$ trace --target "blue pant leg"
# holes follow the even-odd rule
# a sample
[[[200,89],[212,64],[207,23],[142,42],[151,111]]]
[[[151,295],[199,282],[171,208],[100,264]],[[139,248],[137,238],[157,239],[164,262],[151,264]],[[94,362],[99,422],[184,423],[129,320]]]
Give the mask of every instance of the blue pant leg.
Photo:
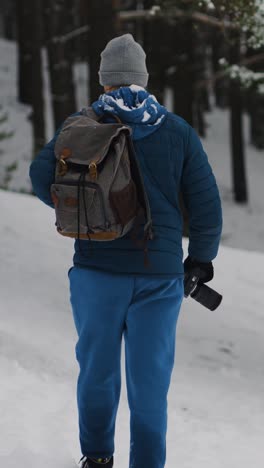
[[[122,335],[128,306],[131,300],[134,284],[132,278],[128,276],[112,275],[107,273],[74,267],[69,274],[70,281],[71,301],[75,323],[78,335],[78,341],[76,347],[76,355],[80,368],[77,389],[77,397],[79,417],[80,442],[82,454],[91,457],[104,457],[111,456],[114,452],[114,438],[116,414],[119,402],[121,386],[121,372],[120,367]]]
[[[127,391],[130,410],[130,461],[129,468],[140,468],[144,467],[159,468],[164,468],[166,459],[167,406],[167,395],[174,363],[176,326],[183,295],[183,279],[168,280],[150,279],[142,277],[136,280],[133,301],[129,308],[126,320],[126,326],[124,334],[125,342]]]

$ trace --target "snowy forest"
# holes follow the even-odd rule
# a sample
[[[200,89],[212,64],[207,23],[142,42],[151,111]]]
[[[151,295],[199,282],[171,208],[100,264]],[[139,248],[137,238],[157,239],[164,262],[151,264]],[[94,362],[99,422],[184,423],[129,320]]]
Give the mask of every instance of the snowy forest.
[[[214,263],[216,273],[211,286],[225,297],[218,311],[210,312],[191,299],[184,301],[179,322],[176,357],[169,397],[169,414],[167,467],[228,468],[245,468],[264,465],[263,443],[264,393],[264,177],[264,0],[45,0],[0,0],[0,212],[3,216],[0,225],[0,350],[1,387],[0,392],[0,466],[7,468],[72,468],[78,460],[77,419],[75,400],[75,382],[78,371],[74,357],[75,336],[68,295],[67,270],[72,262],[72,243],[70,239],[59,239],[54,229],[54,212],[34,197],[29,177],[30,163],[69,115],[94,102],[103,91],[98,79],[100,54],[111,38],[130,32],[147,53],[147,67],[150,76],[148,90],[170,111],[179,115],[195,128],[199,135],[215,175],[221,196],[224,222],[220,251]],[[124,382],[116,426],[116,467],[128,466],[129,440],[129,419]],[[187,234],[189,220],[182,205]],[[124,378],[125,364],[122,354],[122,374]],[[185,237],[184,249],[187,253],[188,241]]]
[[[144,47],[147,54],[150,77],[149,88],[161,103],[168,102],[172,110],[196,127],[202,137],[206,138],[208,122],[206,115],[215,108],[228,110],[230,140],[229,145],[232,176],[232,186],[235,201],[247,204],[249,193],[245,163],[245,129],[243,123],[243,113],[249,116],[250,141],[255,148],[262,151],[264,147],[263,115],[264,86],[263,67],[264,60],[263,43],[263,1],[244,2],[240,0],[211,2],[206,0],[158,1],[149,0],[141,1],[89,1],[75,0],[68,3],[64,0],[50,2],[39,0],[30,2],[1,0],[3,5],[0,24],[2,37],[17,42],[18,101],[31,107],[31,114],[33,141],[33,157],[46,141],[48,129],[45,120],[45,100],[43,64],[46,60],[51,99],[51,113],[49,117],[56,129],[66,116],[78,109],[77,95],[82,87],[90,103],[103,91],[98,82],[98,72],[100,53],[109,39],[125,32],[131,32]],[[77,68],[83,77],[76,83],[74,72]],[[3,104],[1,122],[9,118]],[[7,184],[10,174],[5,175],[1,185]],[[6,135],[2,130],[2,138]],[[9,172],[13,170],[9,164]]]

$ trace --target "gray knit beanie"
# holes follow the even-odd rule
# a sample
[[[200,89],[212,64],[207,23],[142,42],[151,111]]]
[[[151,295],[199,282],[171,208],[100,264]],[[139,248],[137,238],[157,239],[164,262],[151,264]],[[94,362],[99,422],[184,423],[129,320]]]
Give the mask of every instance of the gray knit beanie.
[[[148,74],[146,66],[146,55],[140,44],[136,42],[131,34],[126,34],[113,39],[107,44],[101,55],[101,60],[99,72],[100,84],[103,86],[110,86],[129,85],[134,84],[142,87],[146,87],[148,82]]]

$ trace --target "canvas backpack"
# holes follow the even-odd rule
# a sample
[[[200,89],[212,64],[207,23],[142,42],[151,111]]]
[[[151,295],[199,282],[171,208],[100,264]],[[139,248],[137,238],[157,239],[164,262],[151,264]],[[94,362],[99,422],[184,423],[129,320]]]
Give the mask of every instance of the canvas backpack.
[[[79,115],[70,116],[64,123],[56,140],[55,149],[56,162],[55,181],[51,188],[51,195],[55,207],[57,231],[62,235],[78,239],[87,239],[95,241],[111,241],[119,238],[130,232],[135,234],[144,217],[143,239],[145,247],[148,240],[153,238],[152,222],[149,202],[140,170],[135,153],[131,136],[131,128],[121,122],[117,116],[111,115],[113,122],[109,123],[103,122],[105,117],[100,117],[89,107],[82,110]]]

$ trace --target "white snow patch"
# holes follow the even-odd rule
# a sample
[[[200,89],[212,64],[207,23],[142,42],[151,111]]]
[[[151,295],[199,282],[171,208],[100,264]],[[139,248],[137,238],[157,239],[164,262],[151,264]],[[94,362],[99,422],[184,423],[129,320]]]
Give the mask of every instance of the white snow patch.
[[[89,69],[87,63],[81,62],[79,62],[74,64],[74,69],[73,67],[74,75],[74,79],[76,94],[76,99],[77,109],[80,109],[88,106],[88,103],[90,99],[88,93],[89,88],[87,84],[89,83]]]
[[[173,112],[173,98],[174,100],[173,94],[173,90],[171,88],[167,87],[166,87],[164,91],[164,106],[169,110],[167,111]]]

